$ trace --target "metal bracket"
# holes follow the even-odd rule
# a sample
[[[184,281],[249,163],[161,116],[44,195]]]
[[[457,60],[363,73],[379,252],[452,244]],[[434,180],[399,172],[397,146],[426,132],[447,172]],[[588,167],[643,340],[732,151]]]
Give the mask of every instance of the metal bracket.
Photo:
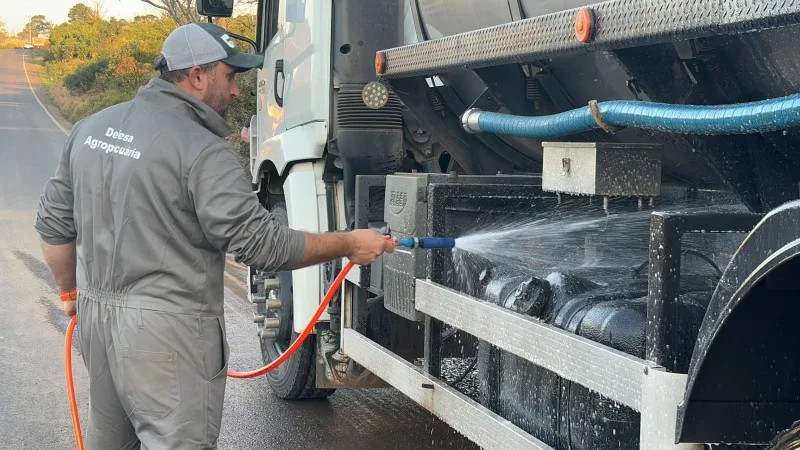
[[[430,281],[417,279],[415,306],[419,311],[538,365],[634,409],[640,410],[642,380],[645,370],[652,364],[611,348],[493,304],[461,293]]]
[[[651,367],[645,374],[642,390],[642,403],[639,447],[642,449],[653,450],[667,449],[696,450],[702,449],[703,445],[687,444],[675,444],[675,436],[674,431],[677,418],[678,405],[682,401],[688,375],[671,373],[660,367]]]
[[[487,302],[466,295],[427,280],[417,279],[416,307],[421,311],[491,344],[595,391],[607,397],[641,412],[640,435],[640,448],[650,450],[668,449],[697,450],[703,447],[675,443],[676,416],[685,391],[687,375],[671,373],[647,361],[636,358],[603,345]]]
[[[708,213],[690,214],[657,212],[653,214],[651,220],[650,263],[647,311],[648,319],[646,359],[674,373],[678,365],[677,356],[678,342],[681,338],[678,331],[678,302],[680,282],[681,248],[681,240],[684,233],[713,233],[750,232],[763,216],[756,214],[728,213]]]
[[[420,369],[352,329],[344,329],[342,335],[342,346],[347,355],[371,372],[380,377],[421,406],[433,413],[456,430],[483,448],[490,449],[552,449],[550,447],[473,400],[452,388],[437,378],[425,373]]]

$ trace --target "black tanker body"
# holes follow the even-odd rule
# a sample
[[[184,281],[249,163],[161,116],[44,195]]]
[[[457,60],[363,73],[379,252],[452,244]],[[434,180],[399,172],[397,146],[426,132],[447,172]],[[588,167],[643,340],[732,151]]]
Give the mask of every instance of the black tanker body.
[[[405,11],[405,45],[376,52],[376,70],[407,109],[407,147],[421,165],[417,171],[443,173],[388,177],[386,206],[392,193],[424,187],[427,220],[404,230],[386,213],[390,230],[409,236],[461,236],[489,217],[497,222],[535,220],[578,207],[581,220],[610,216],[639,218],[627,227],[622,220],[599,232],[572,233],[560,240],[562,259],[536,267],[474,258],[468,271],[460,268],[449,252],[434,252],[426,273],[405,271],[415,263],[387,257],[383,278],[387,309],[412,321],[420,319],[407,286],[421,276],[666,368],[670,372],[688,374],[686,392],[677,415],[676,442],[768,443],[800,418],[800,364],[796,349],[800,342],[798,280],[800,245],[800,130],[796,126],[745,133],[690,133],[643,127],[612,127],[595,114],[596,126],[581,132],[541,138],[469,130],[469,110],[525,117],[543,117],[613,101],[690,105],[730,105],[792,96],[800,86],[800,8],[793,2],[752,2],[728,0],[687,2],[610,1],[599,5],[581,0],[411,0]],[[640,413],[480,339],[476,345],[479,393],[475,397],[485,406],[555,449],[640,448]],[[545,151],[560,152],[559,144],[589,144],[598,155],[659,147],[659,193],[651,195],[640,183],[621,195],[552,189]],[[577,171],[580,159],[557,158],[562,172]],[[585,13],[589,26],[584,44],[574,23]],[[615,175],[624,178],[631,166],[623,162]],[[512,27],[540,17],[539,25]]]

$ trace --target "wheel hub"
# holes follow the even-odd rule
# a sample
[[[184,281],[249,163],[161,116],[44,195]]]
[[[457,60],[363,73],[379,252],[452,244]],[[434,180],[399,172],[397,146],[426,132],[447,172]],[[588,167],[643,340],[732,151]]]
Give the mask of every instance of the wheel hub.
[[[256,303],[257,307],[253,319],[256,326],[257,335],[264,341],[274,341],[278,337],[281,324],[281,316],[280,312],[282,305],[280,298],[280,282],[277,276],[273,274],[269,275],[262,272],[258,272],[255,277],[254,281],[257,287],[257,294],[255,297],[263,300]]]

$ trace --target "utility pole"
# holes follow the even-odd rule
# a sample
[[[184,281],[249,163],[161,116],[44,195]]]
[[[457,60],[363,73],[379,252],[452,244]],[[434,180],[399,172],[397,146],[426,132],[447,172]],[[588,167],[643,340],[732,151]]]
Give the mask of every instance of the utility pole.
[[[29,39],[28,43],[32,44],[32,16],[26,16],[29,20],[28,24],[29,32]]]

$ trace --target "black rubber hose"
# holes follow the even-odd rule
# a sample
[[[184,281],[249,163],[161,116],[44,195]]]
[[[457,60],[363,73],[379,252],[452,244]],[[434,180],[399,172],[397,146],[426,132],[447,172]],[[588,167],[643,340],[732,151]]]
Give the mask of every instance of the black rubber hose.
[[[352,160],[349,158],[342,158],[343,162],[343,181],[345,200],[345,215],[347,227],[349,229],[355,229],[355,204],[356,182],[356,175]]]
[[[682,255],[690,254],[699,258],[708,263],[715,271],[720,278],[723,273],[719,267],[711,258],[700,252],[696,250],[687,249],[682,251]],[[641,270],[645,268],[648,264],[650,260],[646,260],[638,266],[633,269],[634,276],[639,277]]]

